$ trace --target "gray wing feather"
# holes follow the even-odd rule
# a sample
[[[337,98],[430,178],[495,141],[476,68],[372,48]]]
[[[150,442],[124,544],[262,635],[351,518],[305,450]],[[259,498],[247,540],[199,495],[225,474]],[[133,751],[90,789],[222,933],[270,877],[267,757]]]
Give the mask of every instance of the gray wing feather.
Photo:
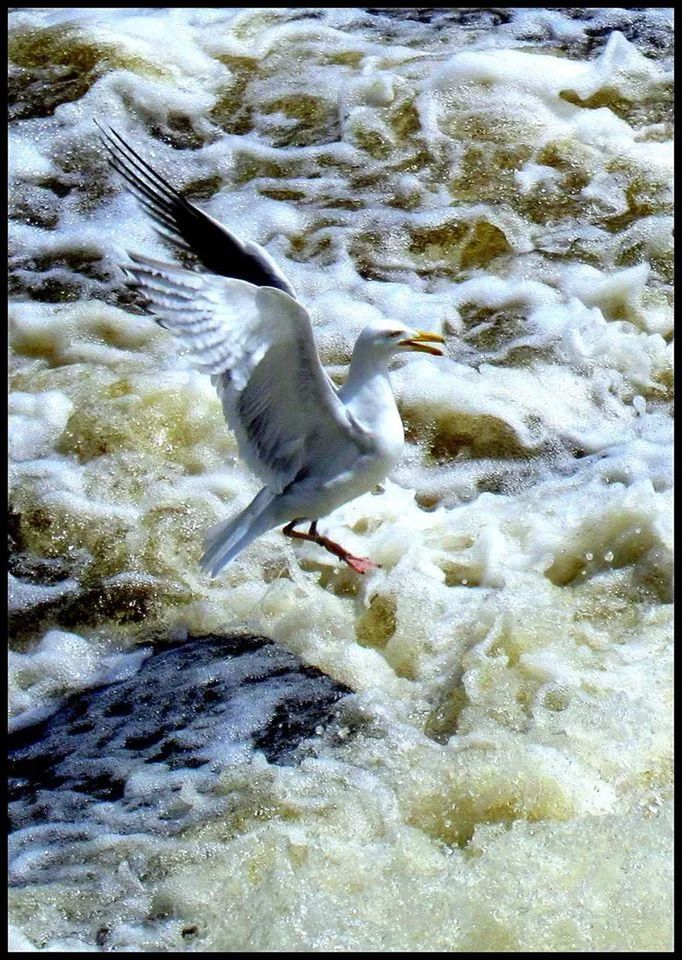
[[[132,266],[126,267],[150,301],[159,322],[173,332],[191,350],[199,364],[214,379],[228,424],[235,432],[241,456],[251,468],[277,494],[294,481],[313,473],[319,480],[336,475],[369,449],[373,440],[353,418],[338,397],[319,360],[308,315],[304,308],[285,292],[274,288],[256,287],[243,281],[194,273],[138,255],[131,255]]]

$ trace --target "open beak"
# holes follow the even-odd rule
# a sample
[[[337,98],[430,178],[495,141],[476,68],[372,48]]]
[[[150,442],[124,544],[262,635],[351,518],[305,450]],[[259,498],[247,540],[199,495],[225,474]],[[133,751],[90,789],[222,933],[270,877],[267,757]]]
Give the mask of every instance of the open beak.
[[[437,356],[443,356],[445,351],[440,347],[430,345],[433,344],[444,344],[445,340],[442,336],[434,333],[418,331],[415,337],[399,341],[399,345],[407,347],[413,350],[423,352]]]

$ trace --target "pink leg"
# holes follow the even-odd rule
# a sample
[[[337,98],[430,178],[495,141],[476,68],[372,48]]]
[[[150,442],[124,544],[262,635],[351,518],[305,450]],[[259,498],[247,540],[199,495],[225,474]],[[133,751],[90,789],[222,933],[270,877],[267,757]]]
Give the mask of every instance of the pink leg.
[[[294,520],[283,528],[283,533],[287,536],[316,543],[342,560],[357,572],[363,574],[372,569],[380,568],[380,565],[368,559],[354,556],[337,543],[326,537],[317,534],[317,521],[312,522],[307,534],[294,530],[294,526],[302,521]]]

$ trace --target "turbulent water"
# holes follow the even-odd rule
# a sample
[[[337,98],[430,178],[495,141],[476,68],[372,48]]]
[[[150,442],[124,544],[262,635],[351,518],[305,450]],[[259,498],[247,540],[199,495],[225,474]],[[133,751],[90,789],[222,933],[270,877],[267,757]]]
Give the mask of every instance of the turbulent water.
[[[155,834],[153,810],[125,830],[102,799],[97,821],[110,827],[81,835],[66,823],[25,834],[11,873],[14,950],[666,951],[670,949],[671,640],[672,24],[667,9],[83,9],[15,8],[10,17],[11,529],[11,723],[20,730],[55,711],[70,695],[139,668],[140,645],[231,631],[261,634],[353,691],[335,728],[319,727],[315,745],[299,763],[278,765],[259,750],[236,754],[200,797],[176,770],[190,816],[172,835]],[[362,578],[317,547],[268,533],[211,583],[198,569],[203,530],[246,505],[258,486],[240,459],[210,382],[148,317],[119,267],[128,249],[169,260],[173,255],[108,164],[93,119],[110,124],[178,188],[242,236],[262,243],[282,267],[311,313],[322,358],[340,383],[358,330],[372,318],[391,317],[446,335],[448,358],[405,357],[391,374],[407,434],[405,456],[383,492],[350,503],[320,525],[350,549],[382,565]],[[52,864],[79,862],[79,872],[39,870],[48,853]],[[231,796],[229,817],[212,799]]]

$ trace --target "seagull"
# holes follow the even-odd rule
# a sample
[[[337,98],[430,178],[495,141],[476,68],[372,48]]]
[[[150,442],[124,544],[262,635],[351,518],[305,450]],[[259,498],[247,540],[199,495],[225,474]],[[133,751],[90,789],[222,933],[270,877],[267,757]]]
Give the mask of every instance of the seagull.
[[[355,556],[317,530],[318,521],[345,503],[378,487],[398,461],[404,444],[403,426],[389,379],[389,362],[396,353],[415,350],[442,357],[443,336],[414,329],[392,319],[375,320],[363,329],[355,344],[345,384],[338,389],[323,368],[315,343],[311,320],[289,280],[261,245],[241,238],[183,197],[112,128],[107,131],[97,124],[111,166],[122,176],[162,236],[196,257],[201,269],[187,269],[132,252],[125,267],[133,286],[143,292],[158,324],[172,332],[190,350],[200,369],[211,375],[228,425],[235,433],[240,456],[264,485],[245,510],[208,530],[201,567],[214,578],[258,537],[281,525],[286,536],[318,544],[361,574],[380,566],[367,558]],[[308,523],[307,533],[295,528]]]

